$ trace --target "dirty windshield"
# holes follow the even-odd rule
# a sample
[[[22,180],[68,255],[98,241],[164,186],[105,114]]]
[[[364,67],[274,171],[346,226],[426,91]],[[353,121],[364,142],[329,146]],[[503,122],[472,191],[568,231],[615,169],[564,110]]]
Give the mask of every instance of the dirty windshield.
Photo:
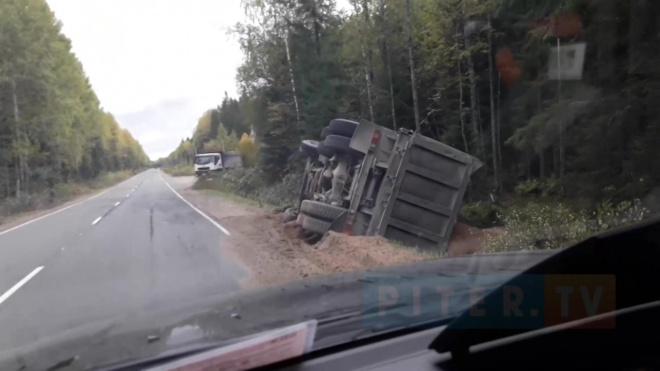
[[[207,0],[192,1],[126,0],[1,0],[0,5],[0,362],[12,361],[10,369],[46,369],[63,360],[97,366],[149,357],[195,344],[216,344],[278,327],[349,313],[366,316],[374,302],[367,300],[377,281],[364,275],[381,273],[395,290],[404,275],[411,283],[430,275],[455,274],[453,285],[470,275],[504,274],[486,279],[491,288],[560,250],[595,234],[641,221],[658,212],[660,197],[660,2],[648,0]],[[403,288],[385,296],[390,304],[407,298]],[[451,317],[466,309],[458,303],[442,316]],[[350,343],[352,336],[341,334],[331,340]],[[130,351],[110,344],[137,344]],[[411,313],[399,317],[413,323],[418,319]]]
[[[202,165],[211,164],[213,161],[214,157],[212,156],[199,156],[195,157],[195,164]]]

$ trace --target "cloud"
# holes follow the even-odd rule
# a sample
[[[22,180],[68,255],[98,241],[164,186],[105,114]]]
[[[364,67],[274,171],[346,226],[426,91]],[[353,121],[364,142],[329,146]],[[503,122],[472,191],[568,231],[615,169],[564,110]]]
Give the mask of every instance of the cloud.
[[[194,104],[187,98],[180,98],[171,100],[165,100],[137,111],[114,116],[120,126],[129,128],[134,137],[141,143],[145,151],[152,160],[165,156],[175,149],[183,138],[191,136],[198,118],[203,112],[198,112]]]
[[[236,96],[236,71],[243,58],[237,39],[227,35],[227,29],[245,18],[239,0],[47,0],[56,17],[63,22],[62,32],[72,40],[72,49],[81,62],[103,107],[114,115],[122,127],[126,128],[140,141],[148,155],[153,158],[173,151],[182,138],[190,136],[197,120],[206,109],[212,108],[221,102],[226,90],[230,96]]]

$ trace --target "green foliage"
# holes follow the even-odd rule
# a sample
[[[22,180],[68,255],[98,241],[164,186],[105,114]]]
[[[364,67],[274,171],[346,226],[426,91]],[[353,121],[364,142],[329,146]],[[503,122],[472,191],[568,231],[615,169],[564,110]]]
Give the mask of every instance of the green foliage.
[[[231,193],[263,204],[275,206],[288,206],[293,205],[298,198],[302,178],[302,174],[288,174],[279,181],[274,183],[269,181],[257,169],[236,169],[234,170],[224,171],[214,176],[210,179],[199,179],[194,186],[195,189],[208,189]]]
[[[83,182],[67,182],[58,183],[49,189],[38,192],[26,193],[21,193],[20,196],[9,197],[0,201],[0,225],[6,219],[16,214],[27,212],[43,208],[53,207],[74,197],[88,193],[94,190],[105,188],[118,183],[134,175],[135,171],[123,170],[122,171],[110,172],[101,174],[91,181]]]
[[[525,197],[528,196],[540,196],[544,197],[551,196],[559,196],[561,189],[561,184],[559,179],[553,177],[545,180],[533,179],[521,182],[515,186],[514,190],[516,195]]]
[[[503,211],[503,208],[490,202],[477,202],[475,203],[467,203],[462,206],[459,216],[460,220],[472,226],[483,228],[492,227],[501,224],[500,216]]]
[[[167,167],[163,168],[163,171],[172,176],[193,176],[195,173],[194,166],[191,164],[180,164],[182,165],[178,165],[171,167]]]
[[[236,74],[241,96],[237,99],[227,97],[177,150],[165,161],[169,164],[190,163],[193,155],[225,130],[238,137],[252,128],[260,148],[255,173],[227,184],[242,184],[236,191],[254,194],[264,180],[273,183],[297,171],[296,152],[301,139],[318,139],[322,127],[334,118],[367,119],[391,128],[414,128],[414,117],[408,49],[412,50],[423,134],[480,157],[486,166],[472,177],[470,203],[462,209],[462,218],[481,227],[502,223],[520,232],[521,244],[541,248],[563,245],[603,226],[590,227],[598,218],[593,213],[606,211],[604,199],[616,204],[645,196],[660,183],[660,88],[659,75],[660,2],[601,0],[510,0],[458,1],[412,0],[412,39],[407,38],[404,0],[350,1],[351,11],[339,12],[332,0],[249,0],[242,2],[249,19],[232,28],[245,57]],[[538,25],[566,13],[580,16],[580,34],[559,39],[562,44],[588,43],[582,80],[557,82],[548,78],[549,58],[558,41],[550,32],[552,27],[540,31]],[[502,202],[514,197],[532,204],[515,206],[509,213],[483,201],[491,194]],[[507,79],[497,56],[503,51],[515,62],[513,79]],[[573,220],[577,225],[562,231],[542,226],[546,223],[562,225]],[[77,162],[77,153],[71,153],[67,161]],[[11,151],[33,147],[27,142]],[[556,206],[557,216],[549,215]],[[545,241],[556,236],[556,242]]]
[[[260,147],[258,143],[252,138],[250,138],[247,134],[243,134],[243,135],[238,143],[238,148],[239,152],[242,156],[243,166],[248,168],[255,167],[257,163]]]
[[[0,95],[0,196],[17,205],[14,209],[27,209],[35,204],[28,199],[60,192],[66,193],[67,184],[88,183],[103,173],[138,169],[148,164],[148,159],[138,142],[124,129],[120,128],[112,115],[102,110],[79,61],[71,51],[71,43],[61,32],[61,24],[57,21],[44,0],[8,0],[0,2]]]
[[[552,202],[530,202],[511,207],[502,212],[500,217],[505,227],[505,231],[491,236],[488,242],[488,252],[508,251],[538,249],[547,249],[567,247],[600,232],[638,222],[644,219],[648,212],[641,204],[640,200],[634,200],[617,203],[605,202],[598,205],[592,210],[570,206],[566,203]]]

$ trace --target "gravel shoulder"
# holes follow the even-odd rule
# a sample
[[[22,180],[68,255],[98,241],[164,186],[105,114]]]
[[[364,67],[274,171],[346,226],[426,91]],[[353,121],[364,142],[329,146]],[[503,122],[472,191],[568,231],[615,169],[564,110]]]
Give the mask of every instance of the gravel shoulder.
[[[394,244],[381,237],[353,237],[342,234],[331,232],[315,245],[308,245],[300,238],[301,228],[294,222],[284,223],[281,213],[251,205],[247,202],[237,202],[236,198],[213,191],[191,189],[195,177],[166,177],[168,182],[187,200],[216,220],[231,233],[227,247],[229,254],[250,269],[253,275],[244,283],[247,288],[277,284],[306,277],[387,266],[440,258],[439,254],[430,253]],[[483,241],[483,235],[478,229],[466,226],[459,226],[455,233],[456,237],[449,248],[449,255],[461,255],[476,252]]]

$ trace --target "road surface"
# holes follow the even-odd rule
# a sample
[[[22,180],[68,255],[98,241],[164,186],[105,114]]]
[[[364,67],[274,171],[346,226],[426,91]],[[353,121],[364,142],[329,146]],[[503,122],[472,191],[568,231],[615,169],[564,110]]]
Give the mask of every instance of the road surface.
[[[240,282],[248,272],[223,252],[223,243],[227,242],[227,231],[188,204],[175,193],[176,184],[168,185],[158,170],[151,169],[76,205],[0,234],[0,352],[50,337],[69,329],[128,313],[143,312],[205,297],[240,290]]]

